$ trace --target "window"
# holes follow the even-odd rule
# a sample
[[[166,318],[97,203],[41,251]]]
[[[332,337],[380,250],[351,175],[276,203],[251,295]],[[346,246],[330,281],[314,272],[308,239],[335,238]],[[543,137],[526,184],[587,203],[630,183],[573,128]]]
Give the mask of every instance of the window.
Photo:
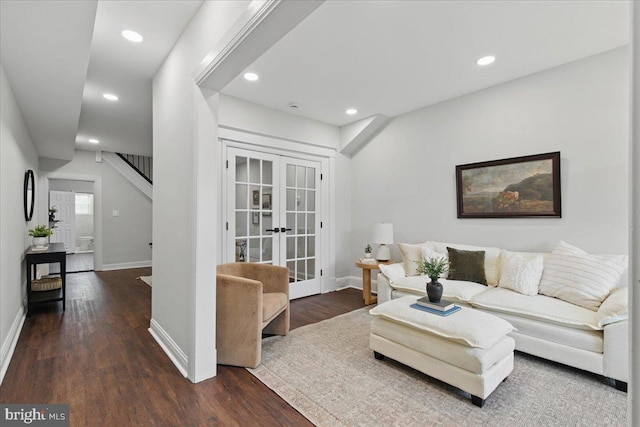
[[[83,193],[75,193],[75,211],[76,215],[93,215],[93,194]]]

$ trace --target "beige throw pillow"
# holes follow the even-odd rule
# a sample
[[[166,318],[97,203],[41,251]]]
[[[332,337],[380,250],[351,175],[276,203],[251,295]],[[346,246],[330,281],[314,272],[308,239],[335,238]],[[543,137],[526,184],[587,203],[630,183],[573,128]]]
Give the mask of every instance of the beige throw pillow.
[[[400,251],[403,258],[403,264],[406,276],[417,276],[418,274],[416,261],[422,261],[422,249],[425,244],[413,244],[399,243],[398,246]]]

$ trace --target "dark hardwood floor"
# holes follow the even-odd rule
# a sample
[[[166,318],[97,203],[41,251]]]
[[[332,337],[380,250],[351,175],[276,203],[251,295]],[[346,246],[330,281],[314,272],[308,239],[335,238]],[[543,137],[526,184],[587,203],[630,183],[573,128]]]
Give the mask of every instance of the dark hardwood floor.
[[[14,354],[0,390],[0,403],[69,403],[71,426],[127,426],[131,425],[184,426],[226,425],[233,426],[304,426],[312,424],[243,368],[219,366],[217,377],[195,384],[182,377],[172,363],[149,334],[151,288],[135,277],[152,274],[149,268],[80,274],[68,275],[67,311],[63,313],[60,304],[41,306],[26,320]],[[354,289],[339,291],[292,301],[291,329],[329,318],[364,306],[361,292]]]

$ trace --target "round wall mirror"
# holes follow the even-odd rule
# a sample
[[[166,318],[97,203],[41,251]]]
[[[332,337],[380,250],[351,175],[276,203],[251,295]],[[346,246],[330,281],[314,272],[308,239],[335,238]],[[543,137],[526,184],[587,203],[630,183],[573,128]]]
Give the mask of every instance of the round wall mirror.
[[[25,217],[26,221],[30,221],[33,215],[35,200],[35,190],[34,175],[33,170],[27,170],[25,174],[24,183],[24,209]]]

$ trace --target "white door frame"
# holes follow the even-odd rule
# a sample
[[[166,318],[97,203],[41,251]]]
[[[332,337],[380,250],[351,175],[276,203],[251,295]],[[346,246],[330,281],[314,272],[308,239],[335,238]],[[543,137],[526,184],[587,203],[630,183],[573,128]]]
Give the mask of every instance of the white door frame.
[[[299,142],[294,142],[272,137],[265,136],[219,127],[219,136],[221,154],[220,159],[221,182],[220,191],[222,201],[219,212],[219,230],[226,230],[226,208],[228,195],[227,188],[226,166],[227,158],[227,147],[232,147],[297,158],[320,162],[322,168],[323,178],[321,182],[321,193],[323,198],[321,202],[321,216],[323,223],[321,231],[321,267],[322,273],[320,277],[321,293],[325,293],[335,288],[335,241],[335,168],[334,164],[336,153],[335,149]],[[221,233],[222,237],[218,240],[220,258],[218,262],[226,262],[224,256],[227,242],[227,233]]]
[[[102,271],[103,267],[103,250],[102,227],[102,177],[98,175],[87,175],[66,173],[50,172],[40,172],[38,177],[39,211],[38,216],[40,224],[48,224],[49,190],[50,184],[50,180],[63,180],[86,181],[93,182],[94,192],[94,271]]]

